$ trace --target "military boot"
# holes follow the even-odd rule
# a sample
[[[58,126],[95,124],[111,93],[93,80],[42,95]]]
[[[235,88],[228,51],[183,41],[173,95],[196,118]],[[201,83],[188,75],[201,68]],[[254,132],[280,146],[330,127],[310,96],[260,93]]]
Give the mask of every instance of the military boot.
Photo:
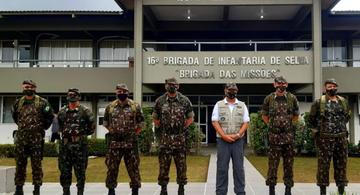
[[[115,195],[115,189],[113,188],[109,188],[108,193],[108,195]]]
[[[339,195],[344,195],[345,187],[346,186],[341,186],[343,185],[339,186],[338,187],[338,191]]]
[[[320,195],[326,195],[326,186],[320,186]]]
[[[77,195],[83,195],[84,193],[84,187],[80,187],[79,189],[78,187]]]
[[[24,195],[23,188],[23,186],[22,185],[18,185],[17,187],[16,185],[16,189],[14,195]]]
[[[132,190],[132,195],[138,195],[139,188],[135,187],[133,187]]]
[[[160,195],[168,195],[167,190],[167,185],[163,185],[162,184],[161,189]]]
[[[274,185],[270,185],[269,188],[269,195],[275,195],[275,186]]]
[[[68,187],[63,187],[63,195],[70,195],[70,188]]]
[[[291,187],[290,186],[286,186],[285,191],[285,195],[292,195],[291,191]]]
[[[34,188],[33,195],[40,195],[40,185],[34,185]]]
[[[182,184],[180,184],[178,190],[178,195],[184,195],[184,185]]]

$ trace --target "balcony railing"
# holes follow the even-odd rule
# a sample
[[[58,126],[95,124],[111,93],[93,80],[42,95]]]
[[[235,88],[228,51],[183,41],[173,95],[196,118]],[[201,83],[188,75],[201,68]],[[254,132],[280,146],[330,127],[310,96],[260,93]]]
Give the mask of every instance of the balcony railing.
[[[360,59],[335,59],[328,60],[330,59],[324,60],[323,58],[322,63],[322,67],[360,67]]]
[[[0,60],[0,68],[30,68],[28,67],[41,68],[45,67],[48,68],[61,68],[59,67],[67,68],[72,67],[81,68],[85,68],[108,67],[131,67],[133,63],[133,58],[128,58],[130,59],[116,60],[102,60],[98,59],[88,60],[39,60],[35,59],[17,60]]]
[[[300,50],[310,50],[312,47],[312,41],[251,41],[229,42],[199,42],[195,41],[189,42],[158,42],[144,41],[143,44],[144,50],[147,51],[153,50],[158,51],[162,49],[161,46],[166,46],[168,50],[165,49],[165,51],[200,51],[198,52],[205,51],[256,51],[277,51],[281,50],[290,51],[299,49]],[[176,45],[175,49],[173,50],[172,46]],[[152,47],[156,44],[156,48]]]

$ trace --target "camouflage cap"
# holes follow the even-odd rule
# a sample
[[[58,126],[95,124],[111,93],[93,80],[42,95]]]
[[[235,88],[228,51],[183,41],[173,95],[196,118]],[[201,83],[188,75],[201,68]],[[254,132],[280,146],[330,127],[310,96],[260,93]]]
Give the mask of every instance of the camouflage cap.
[[[324,84],[326,85],[327,84],[333,84],[337,86],[338,86],[338,84],[334,78],[329,78],[331,79],[326,79]]]
[[[24,80],[22,84],[25,85],[26,84],[31,85],[36,88],[37,86],[35,82],[31,80]]]
[[[276,83],[287,83],[286,79],[282,76],[279,76],[275,78],[274,81]]]
[[[129,91],[129,90],[126,84],[124,83],[120,83],[116,85],[116,89],[122,89],[128,91]]]
[[[236,84],[237,83],[232,82],[228,82],[230,83],[226,83],[225,88],[226,89],[233,89],[238,90],[238,88]]]
[[[177,80],[173,77],[171,78],[169,78],[165,80],[165,83],[174,84],[179,84]]]
[[[75,93],[80,96],[80,92],[79,89],[75,88],[69,88],[68,91],[68,93],[71,92]]]

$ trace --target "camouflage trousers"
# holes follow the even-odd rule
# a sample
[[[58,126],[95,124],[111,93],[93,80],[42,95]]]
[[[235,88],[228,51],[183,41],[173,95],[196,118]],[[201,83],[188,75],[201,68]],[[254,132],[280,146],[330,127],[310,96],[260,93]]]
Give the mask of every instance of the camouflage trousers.
[[[136,147],[130,148],[109,148],[108,153],[107,152],[105,163],[108,169],[107,173],[106,182],[106,187],[110,189],[115,188],[116,188],[117,184],[117,179],[119,171],[119,167],[122,157],[124,157],[124,160],[127,171],[131,181],[130,182],[130,188],[140,188],[141,186],[141,179],[139,171],[139,167],[140,161],[137,145]]]
[[[87,146],[86,144],[74,143],[69,143],[65,144],[61,143],[59,147],[59,155],[60,153],[58,160],[58,165],[60,172],[60,184],[64,187],[70,187],[72,182],[72,168],[74,168],[75,175],[77,180],[77,187],[80,188],[84,188],[86,177],[86,170],[88,162],[88,151]]]
[[[277,183],[277,172],[281,156],[283,159],[283,170],[284,174],[283,178],[284,182],[285,185],[291,187],[294,185],[293,176],[293,172],[294,154],[295,156],[294,148],[294,144],[274,145],[271,144],[269,147],[268,158],[268,170],[266,182],[266,185],[271,185],[275,186]]]
[[[329,172],[331,159],[333,159],[334,174],[334,178],[337,186],[347,186],[348,180],[346,174],[347,162],[348,146],[348,142],[346,137],[332,138],[321,138],[317,137],[316,142],[318,159],[317,182],[317,186],[329,186]]]
[[[43,144],[43,138],[41,134],[36,133],[32,134],[28,134],[24,132],[18,132],[16,136],[17,136],[17,140],[15,142],[15,156],[16,166],[15,181],[15,185],[23,186],[26,178],[27,159],[29,156],[31,160],[32,174],[32,181],[33,185],[42,185],[43,171],[42,172]]]
[[[161,147],[163,148],[159,148],[159,157],[158,155],[159,163],[159,169],[158,184],[161,185],[167,185],[169,182],[169,174],[172,157],[174,158],[174,160],[177,172],[177,183],[180,184],[185,185],[187,182],[187,178],[186,173],[187,169],[186,160],[186,149],[184,148],[177,149],[173,149],[166,147]]]

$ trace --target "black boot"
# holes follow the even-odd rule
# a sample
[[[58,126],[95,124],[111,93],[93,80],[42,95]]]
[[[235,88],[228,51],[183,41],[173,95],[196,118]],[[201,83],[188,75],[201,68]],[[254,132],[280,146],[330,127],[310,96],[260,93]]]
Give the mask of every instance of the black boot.
[[[320,195],[326,195],[326,186],[320,186]]]
[[[269,188],[269,195],[275,195],[275,186],[274,185],[270,185]]]
[[[108,195],[115,195],[115,189],[113,188],[109,188],[108,193]]]
[[[290,186],[286,186],[285,191],[285,195],[292,195],[291,191],[291,187]]]
[[[135,187],[133,187],[132,190],[132,195],[138,195],[139,188]]]
[[[21,185],[17,185],[16,188],[14,195],[24,195],[23,188],[23,186]]]
[[[33,195],[40,195],[40,185],[34,185],[34,188]]]
[[[341,186],[343,185],[339,186],[338,187],[338,191],[339,195],[343,195],[345,190],[345,186]]]
[[[84,187],[78,187],[77,195],[83,195],[84,193]]]
[[[178,195],[184,195],[184,185],[183,184],[179,184],[178,193]]]
[[[63,187],[63,195],[70,195],[70,187]]]
[[[160,195],[168,195],[167,190],[167,185],[163,185],[162,184],[161,189]]]

